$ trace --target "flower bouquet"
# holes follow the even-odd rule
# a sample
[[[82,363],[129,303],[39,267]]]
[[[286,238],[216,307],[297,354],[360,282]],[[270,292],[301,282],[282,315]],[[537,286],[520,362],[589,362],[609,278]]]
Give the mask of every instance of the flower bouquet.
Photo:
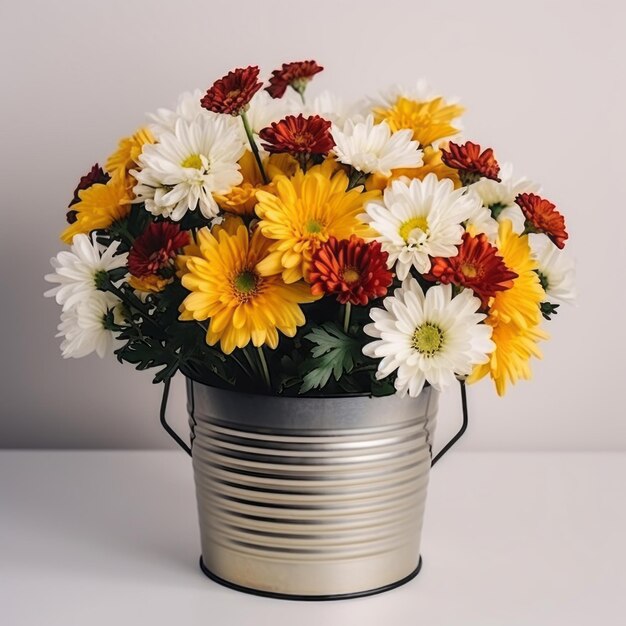
[[[158,109],[148,125],[122,141],[102,168],[97,163],[79,182],[67,212],[67,225],[60,238],[72,248],[53,257],[50,294],[63,307],[59,333],[64,358],[110,353],[140,369],[156,368],[155,382],[167,382],[179,369],[188,380],[190,419],[202,531],[203,569],[222,583],[266,593],[318,597],[372,593],[407,580],[419,570],[419,534],[438,392],[456,380],[471,383],[490,376],[501,395],[508,384],[531,377],[529,362],[547,336],[542,327],[573,294],[573,266],[561,252],[568,238],[563,217],[530,180],[514,177],[510,165],[499,166],[492,149],[457,138],[462,107],[418,84],[414,89],[397,88],[377,99],[348,104],[327,93],[311,99],[305,96],[310,80],[324,68],[313,61],[290,63],[273,72],[264,90],[257,66],[233,70],[205,91],[183,94],[175,110]]]

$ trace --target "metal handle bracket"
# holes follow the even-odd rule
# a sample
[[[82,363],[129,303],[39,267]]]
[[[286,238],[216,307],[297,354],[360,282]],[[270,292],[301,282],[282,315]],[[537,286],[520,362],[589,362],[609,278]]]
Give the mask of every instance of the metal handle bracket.
[[[466,391],[465,380],[459,380],[460,386],[462,406],[463,420],[461,428],[435,456],[432,460],[431,467],[435,465],[452,447],[463,435],[467,429],[468,425],[468,412]]]
[[[168,423],[166,419],[166,413],[170,387],[171,379],[169,379],[164,382],[164,386],[160,409],[160,420],[161,424],[165,430],[176,443],[190,456],[192,456],[191,448],[182,439],[172,428]]]

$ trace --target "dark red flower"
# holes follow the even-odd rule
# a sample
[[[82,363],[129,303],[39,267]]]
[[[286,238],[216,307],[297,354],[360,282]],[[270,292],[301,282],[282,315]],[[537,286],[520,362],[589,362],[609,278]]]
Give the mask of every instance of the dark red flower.
[[[128,269],[133,276],[141,278],[150,275],[163,275],[163,270],[168,270],[167,274],[173,267],[173,260],[181,249],[189,243],[189,236],[187,232],[181,230],[178,224],[167,222],[152,222],[143,233],[136,238],[128,256]]]
[[[272,98],[282,98],[289,86],[302,95],[308,83],[313,77],[317,73],[321,72],[324,68],[312,60],[287,63],[284,63],[281,68],[272,72],[272,76],[269,80],[270,85],[266,89]]]
[[[219,79],[210,87],[205,95],[201,100],[201,107],[213,112],[236,115],[240,114],[249,103],[255,93],[262,87],[262,83],[258,80],[259,70],[258,66],[250,66],[246,68],[238,68]]]
[[[269,153],[288,153],[295,156],[326,155],[335,145],[330,130],[332,123],[316,115],[305,118],[301,113],[297,117],[289,116],[261,130],[259,136],[264,142],[263,146]]]
[[[394,276],[387,268],[388,253],[381,250],[381,244],[377,242],[368,243],[353,234],[349,240],[338,240],[331,236],[315,253],[312,260],[312,269],[309,274],[308,279],[311,284],[311,290],[314,295],[337,294],[337,300],[343,304],[367,305],[369,300],[385,296]]]
[[[494,296],[499,291],[503,291],[512,287],[513,280],[519,276],[506,266],[496,247],[489,243],[487,236],[483,234],[473,236],[465,231],[461,245],[458,248],[458,255],[450,258],[442,257],[433,258],[430,273],[424,277],[429,280],[437,280],[444,284],[451,284],[472,289],[477,297],[481,300],[482,308],[486,308],[490,297]]]
[[[463,185],[468,185],[477,181],[482,177],[494,180],[500,182],[499,174],[500,168],[493,155],[493,150],[490,148],[485,149],[481,154],[481,146],[469,141],[462,145],[458,145],[453,142],[449,142],[449,150],[442,148],[442,160],[444,164],[451,168],[458,170],[461,181]]]
[[[98,183],[105,184],[110,180],[110,176],[96,163],[92,167],[88,173],[80,178],[80,180],[74,192],[73,197],[69,205],[69,209],[76,203],[80,202],[79,191],[85,190]],[[66,215],[67,222],[71,224],[75,222],[77,218],[77,211],[73,210],[69,210]]]
[[[564,248],[565,242],[568,238],[568,234],[565,229],[565,223],[564,216],[556,210],[555,205],[546,199],[544,199],[532,193],[522,193],[517,196],[515,200],[516,204],[520,207],[526,218],[526,228],[527,232],[543,233],[547,235],[556,246],[560,249]]]

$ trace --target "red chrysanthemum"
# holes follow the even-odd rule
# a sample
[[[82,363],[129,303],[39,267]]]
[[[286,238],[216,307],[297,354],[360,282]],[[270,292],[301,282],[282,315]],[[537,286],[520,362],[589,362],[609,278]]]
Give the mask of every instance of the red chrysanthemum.
[[[385,296],[394,276],[387,268],[388,253],[381,250],[381,244],[377,242],[368,243],[353,234],[349,240],[338,240],[331,236],[315,253],[312,260],[312,269],[308,277],[313,295],[337,294],[337,300],[343,304],[366,305],[370,300]]]
[[[547,235],[556,246],[560,249],[564,248],[565,242],[568,238],[568,234],[565,229],[565,223],[564,216],[556,210],[555,205],[546,199],[532,193],[521,193],[516,197],[515,201],[521,209],[526,219],[526,228],[527,232],[543,233]]]
[[[70,209],[66,215],[67,222],[71,224],[75,222],[77,218],[77,211],[71,209],[72,206],[80,201],[79,192],[85,190],[98,183],[105,184],[110,180],[110,176],[96,163],[92,167],[88,173],[80,178],[80,180],[74,192],[73,197],[68,207]]]
[[[324,68],[320,66],[313,60],[284,63],[281,68],[272,72],[272,76],[269,80],[270,85],[266,89],[272,98],[282,98],[289,86],[298,92],[302,94],[307,84],[315,74],[321,72]]]
[[[262,83],[258,80],[259,70],[258,66],[250,66],[246,68],[238,68],[219,79],[210,87],[205,95],[201,100],[201,107],[213,112],[236,115],[240,114],[249,103],[256,92],[262,87]]]
[[[170,274],[173,267],[173,260],[181,249],[189,243],[189,236],[187,232],[181,230],[178,224],[167,222],[155,222],[150,224],[142,234],[136,238],[128,256],[128,269],[133,276],[141,278],[150,275],[157,275]]]
[[[333,148],[335,144],[330,131],[331,123],[317,115],[306,117],[300,114],[296,117],[291,115],[261,130],[259,136],[264,142],[263,146],[269,153],[288,153],[297,157],[307,157],[311,155],[325,155]]]
[[[430,272],[425,277],[429,280],[437,280],[444,284],[450,284],[470,288],[481,301],[482,307],[486,309],[490,297],[494,296],[498,291],[503,291],[512,287],[513,281],[518,275],[507,267],[497,248],[489,243],[487,236],[483,234],[473,236],[466,232],[458,249],[458,255],[450,258],[442,257],[433,258]]]
[[[469,185],[477,181],[482,177],[494,180],[500,182],[499,173],[500,167],[493,155],[493,150],[488,148],[481,152],[481,146],[468,141],[461,146],[450,141],[448,150],[442,148],[441,153],[441,157],[444,164],[451,168],[458,170],[461,181],[464,185]]]

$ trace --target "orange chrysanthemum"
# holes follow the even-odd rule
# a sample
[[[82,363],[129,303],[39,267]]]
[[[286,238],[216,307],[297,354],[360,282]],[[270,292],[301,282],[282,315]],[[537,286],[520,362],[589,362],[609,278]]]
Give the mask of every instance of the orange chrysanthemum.
[[[314,295],[337,294],[337,300],[342,304],[348,303],[365,306],[370,300],[385,296],[394,276],[387,268],[388,253],[382,251],[380,242],[367,242],[353,234],[349,240],[338,240],[332,236],[314,253],[309,280],[311,284],[311,290]]]
[[[451,168],[458,170],[463,185],[470,185],[477,181],[483,177],[500,182],[499,173],[500,167],[493,155],[493,150],[488,148],[481,152],[481,146],[469,141],[462,145],[457,144],[453,142],[449,142],[449,151],[442,147],[442,160],[444,164]]]
[[[563,249],[568,238],[568,234],[565,229],[565,223],[564,216],[556,210],[555,205],[546,199],[540,197],[532,193],[522,193],[516,197],[515,202],[521,209],[526,219],[526,232],[545,233],[550,239],[559,249]]]
[[[433,258],[431,269],[426,278],[430,280],[437,280],[444,284],[451,284],[472,289],[477,297],[481,300],[482,308],[487,308],[490,298],[498,292],[511,288],[518,274],[510,270],[505,264],[496,247],[489,243],[487,236],[483,234],[473,236],[465,232],[457,256],[448,258],[442,257]]]
[[[282,98],[289,86],[302,95],[308,83],[313,77],[317,73],[321,72],[324,68],[320,66],[313,60],[287,63],[284,63],[281,68],[272,72],[272,76],[269,80],[270,85],[266,89],[272,98]]]
[[[215,199],[224,211],[238,215],[253,215],[257,203],[256,192],[262,190],[273,192],[274,188],[273,182],[266,185],[263,179],[252,151],[246,151],[239,161],[240,171],[244,180],[237,186],[232,188],[229,193],[224,195],[214,194]],[[263,164],[267,177],[271,182],[278,175],[294,176],[298,168],[298,162],[288,154],[274,154],[263,160]]]
[[[333,148],[335,144],[330,132],[331,123],[317,115],[306,117],[300,114],[296,117],[291,115],[278,122],[272,123],[270,127],[265,128],[260,131],[259,136],[264,142],[263,146],[269,153],[287,153],[293,155],[301,161],[312,155],[325,155]]]
[[[219,79],[210,87],[205,95],[201,100],[201,107],[213,112],[235,115],[239,114],[245,109],[256,92],[262,87],[262,83],[258,80],[259,70],[258,66],[249,66],[245,68],[238,68]]]

